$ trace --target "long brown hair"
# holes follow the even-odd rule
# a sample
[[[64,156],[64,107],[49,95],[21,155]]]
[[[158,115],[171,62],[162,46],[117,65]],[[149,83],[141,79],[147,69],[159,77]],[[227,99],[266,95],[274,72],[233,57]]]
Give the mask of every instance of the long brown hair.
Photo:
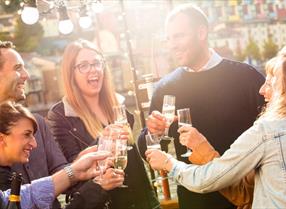
[[[75,61],[81,49],[89,49],[94,51],[103,57],[102,53],[97,49],[95,45],[88,41],[80,39],[69,44],[65,49],[62,62],[61,71],[63,79],[64,89],[65,95],[69,104],[70,104],[79,117],[83,122],[86,128],[93,138],[98,137],[103,128],[101,123],[96,116],[90,109],[82,94],[82,93],[76,83],[74,75],[74,69]],[[107,118],[109,122],[113,123],[114,119],[112,107],[118,103],[115,96],[115,92],[111,80],[111,76],[108,68],[105,64],[103,83],[101,90],[99,93],[99,104]]]

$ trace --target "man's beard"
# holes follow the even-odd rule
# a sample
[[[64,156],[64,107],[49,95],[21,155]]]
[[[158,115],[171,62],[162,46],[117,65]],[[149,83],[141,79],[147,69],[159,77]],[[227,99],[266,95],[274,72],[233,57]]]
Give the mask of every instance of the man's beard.
[[[17,84],[18,86],[18,82],[17,81],[13,81],[8,87],[7,85],[6,92],[5,90],[4,95],[8,95],[6,96],[6,100],[14,101],[15,102],[19,102],[26,99],[26,97],[24,93],[24,90],[22,90],[18,89]]]

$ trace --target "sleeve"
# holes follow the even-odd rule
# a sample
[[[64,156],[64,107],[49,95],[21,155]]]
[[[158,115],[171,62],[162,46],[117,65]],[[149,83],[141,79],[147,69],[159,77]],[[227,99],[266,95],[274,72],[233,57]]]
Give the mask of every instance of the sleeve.
[[[237,182],[232,185],[221,190],[219,192],[232,203],[237,206],[243,206],[247,204],[251,204],[252,203],[254,188],[254,171],[253,169],[250,173],[241,180]],[[202,165],[207,163],[217,157],[219,157],[219,154],[212,146],[208,141],[204,141],[196,146],[192,149],[192,153],[189,159],[192,163],[198,165]]]
[[[57,142],[54,140],[50,130],[45,120],[41,116],[37,115],[35,115],[37,119],[38,124],[41,137],[44,144],[45,152],[47,158],[47,162],[49,173],[50,175],[64,168],[64,167],[67,163],[67,161],[62,152]]]
[[[50,209],[53,202],[55,198],[53,181],[51,177],[46,177],[34,181],[33,180],[31,184],[28,184],[21,186],[21,193],[20,191],[21,199],[21,208],[30,209],[37,207],[36,208],[46,209]],[[3,192],[0,192],[1,199],[3,199],[5,205],[7,205],[10,192],[10,190],[7,190]]]
[[[262,136],[260,132],[256,126],[253,126],[245,132],[231,145],[230,149],[225,152],[224,155],[219,158],[215,158],[212,162],[206,163],[208,164],[202,166],[192,165],[187,165],[181,162],[175,162],[173,167],[170,173],[179,183],[191,191],[202,193],[216,191],[234,184],[244,177],[252,170],[257,166],[262,158],[264,150],[264,141],[262,140]]]
[[[212,161],[215,157],[219,157],[219,154],[208,141],[204,141],[202,142],[193,148],[192,149],[192,153],[189,158],[189,161],[194,164],[198,165],[202,165],[208,163],[206,162]]]
[[[54,138],[58,143],[59,144],[62,151],[68,162],[73,162],[73,161],[81,150],[81,146],[78,144],[78,140],[76,135],[74,134],[69,126],[69,123],[65,117],[60,113],[51,109],[48,113],[48,123],[51,129],[51,132]],[[86,148],[88,145],[87,143]]]
[[[77,208],[86,209],[103,209],[109,205],[110,201],[108,193],[104,190],[97,184],[93,183],[92,180],[90,180],[82,185],[77,192],[74,193],[68,204],[65,208],[66,209],[79,209]]]
[[[2,209],[6,208],[7,203],[8,199],[8,197],[7,193],[5,193],[0,190],[0,209]]]

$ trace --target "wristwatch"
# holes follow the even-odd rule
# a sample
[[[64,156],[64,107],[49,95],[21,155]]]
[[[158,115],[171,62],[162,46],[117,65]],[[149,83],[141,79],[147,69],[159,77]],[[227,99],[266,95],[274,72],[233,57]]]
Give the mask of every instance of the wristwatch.
[[[70,164],[66,165],[68,166],[65,166],[63,170],[65,171],[68,177],[71,184],[72,185],[74,185],[76,182],[73,170]]]

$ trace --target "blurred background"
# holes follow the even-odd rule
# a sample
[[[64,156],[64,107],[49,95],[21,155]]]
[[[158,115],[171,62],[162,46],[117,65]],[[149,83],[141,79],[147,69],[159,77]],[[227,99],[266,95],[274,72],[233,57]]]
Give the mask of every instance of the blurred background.
[[[210,45],[214,48],[223,56],[252,64],[262,71],[264,62],[275,55],[279,49],[286,44],[286,0],[208,0],[204,1],[164,0],[126,0],[122,1],[114,0],[1,0],[0,9],[0,40],[10,40],[14,42],[24,59],[31,76],[27,88],[28,105],[35,111],[45,114],[45,110],[62,97],[62,90],[59,76],[61,57],[65,46],[72,40],[79,38],[84,38],[94,42],[103,50],[112,71],[113,78],[117,92],[125,96],[128,107],[135,109],[135,100],[132,82],[134,78],[130,66],[130,56],[132,56],[137,81],[160,78],[174,68],[175,64],[171,59],[165,46],[164,27],[164,21],[168,12],[177,5],[185,3],[192,3],[198,5],[208,16],[210,24]],[[132,52],[128,50],[127,40],[131,42]],[[142,88],[147,90],[147,86],[140,86]],[[127,29],[124,24],[126,19]],[[143,93],[142,97],[147,97]]]
[[[131,112],[135,113],[136,119],[134,134],[136,139],[144,122],[144,117],[148,112],[154,82],[175,68],[176,64],[171,58],[167,49],[164,33],[164,23],[167,13],[177,5],[185,3],[192,3],[200,7],[208,15],[210,26],[210,31],[209,35],[210,47],[214,48],[219,54],[225,57],[254,65],[257,69],[263,73],[264,63],[275,55],[286,43],[286,0],[203,0],[197,1],[173,0],[28,0],[0,0],[0,40],[4,41],[8,40],[13,41],[24,60],[31,77],[26,88],[27,98],[27,104],[33,112],[37,112],[45,116],[48,109],[55,103],[60,100],[63,94],[63,89],[61,85],[60,70],[61,59],[65,46],[73,40],[80,38],[88,39],[98,45],[102,50],[112,73],[114,85],[118,93],[125,97],[126,105]],[[175,187],[172,187],[171,195],[176,195]],[[143,118],[139,111],[143,112]]]

